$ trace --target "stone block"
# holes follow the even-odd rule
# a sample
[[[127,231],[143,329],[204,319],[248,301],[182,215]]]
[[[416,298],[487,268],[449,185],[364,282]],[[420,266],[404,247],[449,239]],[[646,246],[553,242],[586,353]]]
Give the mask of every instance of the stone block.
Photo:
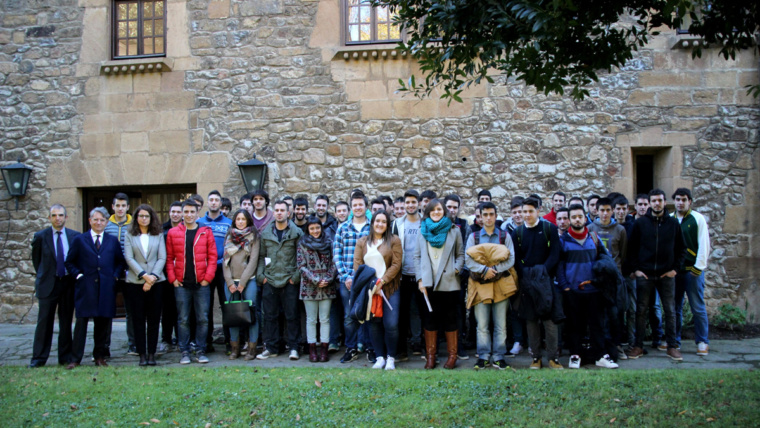
[[[100,111],[105,111],[115,113],[125,113],[130,111],[131,101],[131,96],[124,94],[111,94],[107,95],[104,95],[99,98],[104,102],[99,103]]]
[[[189,110],[195,106],[195,94],[191,92],[184,92],[170,93],[160,93],[156,94],[155,103],[155,110]]]
[[[145,171],[143,177],[143,184],[163,184],[167,182],[163,179],[165,178],[167,170],[171,170],[176,165],[172,165],[169,161],[169,156],[165,154],[156,154],[147,156],[147,163],[145,166]]]
[[[76,100],[76,108],[78,113],[84,115],[95,115],[103,111],[103,106],[100,98],[96,96],[91,97],[82,97]]]
[[[325,151],[321,149],[317,148],[311,148],[304,151],[303,156],[303,161],[307,164],[325,164]]]
[[[148,134],[144,132],[140,132],[136,133],[121,133],[121,151],[124,152],[147,152],[149,149],[149,145]]]
[[[710,90],[695,90],[692,94],[692,98],[695,104],[717,104],[719,97],[719,91],[714,89]]]
[[[691,105],[691,91],[662,91],[657,93],[657,101],[656,105],[662,106]]]
[[[676,107],[672,110],[676,116],[683,117],[713,117],[717,116],[717,106],[704,106],[700,107]]]
[[[108,113],[101,113],[103,114],[86,115],[84,119],[83,130],[85,134],[96,133],[111,133],[113,130],[112,115]]]
[[[161,73],[152,72],[154,73],[139,73],[134,75],[133,80],[133,89],[134,93],[153,93],[160,92],[162,80]]]
[[[393,118],[400,119],[409,119],[413,118],[428,119],[434,118],[438,116],[438,99],[433,99],[415,100],[409,99],[407,100],[396,100],[392,101],[393,114]]]
[[[703,86],[707,88],[721,87],[726,88],[732,88],[736,87],[737,81],[737,71],[723,70],[725,71],[710,71],[704,72],[704,82]]]
[[[368,101],[362,100],[360,102],[361,120],[380,119],[391,119],[393,116],[392,102],[378,100]]]
[[[686,87],[690,86],[694,87],[698,87],[701,82],[700,73],[694,72],[680,72],[676,73],[656,71],[646,71],[639,74],[639,85],[642,87]]]
[[[230,12],[230,0],[213,0],[209,2],[207,10],[208,12],[208,18],[212,19],[227,18]]]
[[[85,83],[85,95],[88,96],[100,95],[101,83],[102,79],[99,75],[98,77],[92,77],[87,79]]]
[[[472,99],[466,98],[459,102],[453,101],[450,103],[446,100],[438,100],[438,115],[441,117],[461,117],[473,115],[473,103]],[[514,106],[514,101],[511,102],[512,107],[508,106],[510,105],[509,100],[500,100],[496,102],[501,112],[501,108],[509,109],[504,111],[505,112],[511,111]]]
[[[204,155],[208,158],[197,180],[199,182],[217,182],[221,179],[229,177],[231,172],[230,169],[230,160],[228,154],[224,153],[215,153]],[[201,155],[195,155],[196,157]]]
[[[84,11],[83,24],[83,28],[86,28],[85,36],[81,38],[82,44],[80,50],[80,61],[83,63],[99,63],[102,61],[109,60],[109,49],[110,37],[99,37],[95,35],[102,35],[109,34],[109,22],[110,24],[108,9],[105,5],[96,7],[86,7]]]
[[[387,99],[386,95],[387,91],[386,82],[381,80],[374,80],[372,81],[350,81],[346,82],[346,90],[349,102],[353,102],[363,100],[382,100]]]
[[[148,133],[150,149],[150,153],[188,153],[190,150],[190,131],[179,130],[175,131],[157,131]]]
[[[120,143],[120,138],[118,134],[109,134],[85,134],[80,137],[80,149],[83,159],[118,156],[121,150]]]
[[[129,74],[124,75],[120,74],[116,75],[104,76],[101,81],[101,92],[107,94],[125,94],[132,93],[133,89],[133,75]]]
[[[174,110],[176,111],[166,111],[160,112],[160,129],[165,130],[173,130],[188,129],[188,112],[186,111]]]
[[[640,90],[633,90],[629,96],[627,101],[629,105],[636,105],[653,106],[656,104],[655,99],[655,92],[646,91]]]
[[[182,92],[184,87],[185,71],[173,71],[171,72],[167,72],[161,73],[161,83],[160,88],[161,92]]]
[[[114,132],[149,132],[160,128],[160,116],[152,112],[129,112],[127,113],[113,113]]]
[[[726,211],[723,229],[723,233],[728,234],[742,234],[751,233],[756,234],[760,229],[760,221],[758,221],[758,214],[760,214],[760,205],[744,205],[742,206],[728,205],[725,210]]]
[[[344,158],[359,158],[363,157],[363,147],[360,145],[344,145],[343,150],[344,150],[343,155]]]
[[[184,168],[175,170],[175,175],[180,177],[180,182],[198,183],[202,182],[201,177],[209,158],[208,154],[193,154],[195,155],[190,155]]]
[[[760,73],[757,71],[742,71],[738,73],[738,82],[737,86],[742,88],[748,85],[757,85],[760,81]]]

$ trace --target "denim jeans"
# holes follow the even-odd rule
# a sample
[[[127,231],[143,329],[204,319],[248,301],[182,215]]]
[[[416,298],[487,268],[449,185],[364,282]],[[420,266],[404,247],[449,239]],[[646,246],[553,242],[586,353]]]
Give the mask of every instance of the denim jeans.
[[[326,343],[330,336],[330,325],[329,318],[332,299],[325,299],[321,300],[303,300],[306,314],[306,331],[307,341],[309,344],[322,343]],[[319,339],[317,336],[317,320],[319,320],[320,327],[319,332]]]
[[[484,303],[479,303],[473,307],[477,323],[476,349],[480,359],[488,361],[492,355],[494,362],[504,359],[507,351],[506,346],[506,321],[508,304],[508,300],[504,300],[500,302],[488,304]],[[489,323],[493,319],[493,338],[489,333]]]
[[[196,336],[195,338],[197,349],[205,350],[206,346],[206,340],[208,329],[208,313],[211,289],[207,286],[201,286],[195,290],[184,287],[174,287],[177,308],[179,333],[179,346],[182,353],[187,353],[191,352],[190,345],[190,335],[189,318],[191,307],[194,308],[196,316]]]
[[[286,322],[286,341],[291,350],[298,350],[298,345],[297,338],[299,330],[298,310],[297,305],[299,289],[298,285],[289,283],[280,289],[267,284],[263,284],[262,301],[262,305],[264,314],[263,327],[263,337],[267,349],[272,353],[276,355],[279,351],[280,340],[279,317],[279,308],[282,307]]]
[[[329,344],[339,345],[340,336],[343,326],[343,305],[341,295],[341,293],[338,293],[333,301],[332,300],[330,311],[330,327]]]
[[[401,294],[399,289],[387,299],[394,310],[390,308],[387,303],[383,302],[383,317],[372,319],[369,323],[369,327],[372,344],[378,357],[387,357],[396,358],[399,338],[399,323]]]
[[[251,278],[248,282],[242,292],[242,300],[251,300],[254,308],[258,307],[258,294],[257,290],[258,286],[255,278]],[[249,339],[250,342],[255,342],[258,336],[260,321],[257,313],[257,315],[254,323],[248,327]],[[230,342],[239,342],[239,335],[240,327],[229,327],[230,335]],[[224,289],[225,297],[226,301],[230,301],[231,297],[231,293],[225,284]]]
[[[704,284],[705,282],[704,271],[698,277],[686,272],[681,272],[676,276],[675,295],[676,325],[676,341],[679,347],[681,343],[681,336],[684,296],[688,298],[694,320],[695,340],[697,344],[701,342],[709,343],[708,336],[708,320],[704,298]]]
[[[667,277],[659,277],[646,279],[642,277],[636,277],[637,295],[636,338],[635,347],[643,347],[643,343],[645,331],[646,321],[649,315],[649,307],[650,297],[653,293],[658,292],[660,297],[664,314],[663,318],[665,325],[665,338],[669,348],[677,347],[675,323],[675,279]],[[654,325],[653,328],[652,326],[654,336]]]

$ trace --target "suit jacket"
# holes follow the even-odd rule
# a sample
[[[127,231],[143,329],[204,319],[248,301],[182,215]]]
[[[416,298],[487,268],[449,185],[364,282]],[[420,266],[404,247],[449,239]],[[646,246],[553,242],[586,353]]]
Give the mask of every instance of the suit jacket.
[[[141,273],[157,275],[159,281],[165,281],[164,268],[167,258],[165,242],[163,235],[149,235],[148,253],[144,253],[143,247],[141,243],[140,236],[135,236],[128,232],[125,237],[124,246],[124,255],[128,268],[126,282],[136,284],[144,284],[145,280],[138,278]]]
[[[54,289],[56,272],[56,258],[52,227],[48,227],[34,234],[32,245],[32,261],[36,272],[35,289],[37,298],[46,298],[50,296]],[[80,232],[64,227],[69,249],[70,249],[75,238]]]
[[[123,275],[126,265],[119,240],[113,236],[103,233],[101,247],[97,250],[89,231],[77,236],[70,247],[66,261],[66,267],[75,278],[82,274],[80,278],[75,280],[75,302],[76,316],[80,318],[101,317],[113,318],[115,314],[116,280]]]
[[[464,246],[462,241],[460,229],[456,226],[452,225],[447,234],[437,272],[433,267],[427,241],[421,233],[417,236],[417,245],[414,257],[417,275],[416,276],[417,281],[422,280],[422,285],[427,288],[431,288],[435,291],[455,291],[461,289],[460,280],[457,273],[462,270],[464,263]]]

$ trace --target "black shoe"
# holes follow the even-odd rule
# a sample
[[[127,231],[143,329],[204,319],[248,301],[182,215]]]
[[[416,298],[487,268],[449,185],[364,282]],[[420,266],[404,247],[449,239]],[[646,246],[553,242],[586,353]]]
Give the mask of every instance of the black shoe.
[[[28,368],[37,368],[45,366],[45,363],[40,361],[32,360],[28,366]]]
[[[147,359],[145,355],[143,354],[139,354],[140,359],[138,365],[141,366],[147,366]]]
[[[128,349],[127,355],[133,356],[137,356],[141,354],[138,354],[137,349],[135,345],[130,345]]]
[[[504,370],[510,368],[510,365],[505,362],[507,361],[503,360],[498,360],[493,363],[493,365],[496,369],[500,370]]]
[[[476,370],[481,370],[491,365],[486,360],[482,359],[478,359],[473,368]]]
[[[421,343],[413,343],[411,346],[413,355],[422,355],[422,351],[423,351]]]
[[[208,344],[206,347],[205,352],[206,354],[210,353],[214,353],[215,351],[215,349],[213,345],[212,344]]]
[[[156,360],[155,359],[155,354],[148,354],[147,363],[148,366],[156,366],[157,364]]]
[[[354,361],[358,358],[359,354],[357,350],[353,348],[348,348],[350,349],[347,349],[344,355],[341,359],[341,363],[348,363]]]
[[[373,349],[369,349],[368,351],[367,349],[367,358],[368,362],[373,364],[376,363],[377,359],[377,357],[375,352]]]
[[[104,352],[103,358],[106,359],[110,359],[111,357],[110,349],[111,348],[107,347]]]

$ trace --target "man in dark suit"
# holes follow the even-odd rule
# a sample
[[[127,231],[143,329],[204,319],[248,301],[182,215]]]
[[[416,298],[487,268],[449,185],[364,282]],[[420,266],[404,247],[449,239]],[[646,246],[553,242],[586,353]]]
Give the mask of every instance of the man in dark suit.
[[[74,333],[72,359],[66,369],[73,369],[79,365],[83,357],[89,319],[94,318],[94,340],[93,357],[97,366],[107,366],[106,359],[107,342],[113,317],[115,316],[116,280],[123,276],[126,266],[119,240],[104,232],[108,219],[108,211],[102,207],[97,207],[90,212],[89,219],[91,230],[81,234],[73,241],[66,260],[66,268],[75,278],[75,294],[74,299],[77,318]]]
[[[32,260],[36,272],[35,293],[39,301],[38,317],[33,346],[33,354],[29,368],[45,366],[51,349],[56,309],[58,309],[59,326],[58,347],[58,363],[64,365],[70,363],[72,348],[72,323],[74,308],[74,293],[73,278],[65,269],[65,259],[75,237],[81,233],[64,227],[67,219],[66,208],[59,204],[51,205],[49,218],[52,226],[35,233],[32,243]]]

